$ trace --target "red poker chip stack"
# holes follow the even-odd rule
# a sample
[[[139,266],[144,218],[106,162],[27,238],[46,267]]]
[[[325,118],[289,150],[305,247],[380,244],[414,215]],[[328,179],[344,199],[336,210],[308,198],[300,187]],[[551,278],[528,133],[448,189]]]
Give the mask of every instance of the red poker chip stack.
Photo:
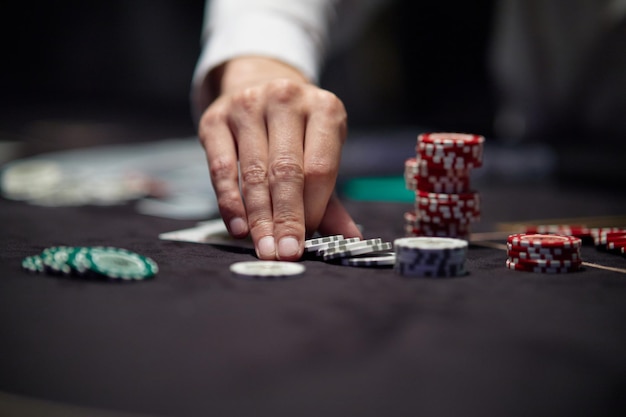
[[[610,228],[600,228],[592,229],[592,233],[595,247],[600,250],[603,250],[624,255],[626,254],[626,229],[614,227]]]
[[[405,227],[407,236],[447,237],[468,239],[472,222],[480,221],[480,203],[479,194],[470,188],[470,170],[482,166],[484,136],[455,133],[425,133],[418,136],[416,148],[416,157],[407,159],[405,163],[405,182],[407,189],[413,190],[416,194],[414,210],[405,214]]]
[[[512,270],[541,273],[565,273],[579,271],[582,265],[581,251],[582,241],[579,237],[551,234],[531,234],[522,233],[510,235],[507,240],[507,254],[506,267]]]

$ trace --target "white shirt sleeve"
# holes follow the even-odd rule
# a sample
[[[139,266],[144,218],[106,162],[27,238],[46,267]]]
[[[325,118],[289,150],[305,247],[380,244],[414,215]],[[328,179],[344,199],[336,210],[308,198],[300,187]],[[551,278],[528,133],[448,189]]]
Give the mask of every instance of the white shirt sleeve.
[[[235,57],[249,55],[270,57],[286,63],[296,68],[313,82],[317,81],[328,38],[329,26],[335,17],[337,0],[207,0],[202,35],[202,51],[193,76],[192,87],[192,102],[195,112],[202,112],[213,98],[206,84],[207,75],[210,70]]]
[[[207,0],[202,35],[202,50],[193,75],[191,96],[194,115],[196,119],[214,98],[207,83],[207,75],[212,69],[233,58],[240,56],[263,56],[277,59],[299,70],[313,83],[317,83],[323,62],[332,37],[333,44],[354,35],[372,13],[385,0]]]

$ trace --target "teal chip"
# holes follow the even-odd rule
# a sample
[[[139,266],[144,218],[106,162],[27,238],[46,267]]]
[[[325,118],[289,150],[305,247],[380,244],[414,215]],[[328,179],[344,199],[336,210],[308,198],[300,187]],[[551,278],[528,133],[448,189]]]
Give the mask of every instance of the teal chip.
[[[140,280],[154,277],[158,272],[158,266],[155,261],[148,257],[121,248],[105,247],[87,247],[80,250],[71,258],[70,262],[73,268],[83,274],[90,272],[106,278],[117,280]]]

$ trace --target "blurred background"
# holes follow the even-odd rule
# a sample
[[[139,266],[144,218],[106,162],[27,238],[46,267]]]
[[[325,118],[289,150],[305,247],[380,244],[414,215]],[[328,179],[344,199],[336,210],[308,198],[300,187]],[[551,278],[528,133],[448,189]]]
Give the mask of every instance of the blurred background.
[[[11,2],[3,7],[5,16],[14,25],[3,25],[4,63],[0,68],[1,107],[0,126],[1,139],[25,141],[43,151],[59,147],[88,145],[94,142],[151,139],[194,134],[188,100],[191,75],[198,55],[204,1],[200,0],[112,0],[104,2],[87,2],[75,0]],[[353,128],[404,125],[442,124],[464,130],[488,133],[493,109],[485,68],[485,48],[491,22],[492,1],[481,0],[470,5],[457,1],[461,9],[451,17],[445,2],[399,2],[381,10],[357,39],[355,45],[332,56],[322,83],[346,100]],[[444,55],[448,65],[435,67],[423,65],[425,57]],[[417,48],[409,40],[417,36],[429,39]],[[408,14],[407,9],[419,8],[418,12]],[[441,21],[446,21],[446,30],[440,30]]]
[[[32,0],[25,2],[11,2],[3,7],[3,64],[0,68],[0,161],[55,150],[104,144],[190,137],[195,135],[189,104],[190,80],[200,49],[199,43],[204,5],[203,0],[113,0],[102,2]],[[616,155],[614,148],[590,157],[586,139],[575,141],[565,134],[557,148],[546,150],[540,140],[529,153],[494,130],[496,94],[488,66],[490,40],[494,27],[495,1],[485,0],[451,2],[398,0],[377,12],[352,45],[331,55],[321,84],[341,96],[348,110],[352,135],[360,139],[359,146],[374,146],[371,157],[376,159],[376,143],[387,138],[386,147],[397,145],[400,152],[411,153],[410,145],[420,130],[462,131],[487,135],[494,153],[490,160],[500,162],[494,178],[516,164],[522,168],[526,162],[532,166],[531,175],[538,174],[536,165],[547,164],[544,171],[553,171],[553,157],[558,156],[562,162],[557,169],[580,180],[621,176],[624,170],[616,163],[607,163],[604,154]],[[523,158],[511,163],[509,157]],[[352,162],[346,159],[347,171]],[[504,151],[493,146],[502,144]]]

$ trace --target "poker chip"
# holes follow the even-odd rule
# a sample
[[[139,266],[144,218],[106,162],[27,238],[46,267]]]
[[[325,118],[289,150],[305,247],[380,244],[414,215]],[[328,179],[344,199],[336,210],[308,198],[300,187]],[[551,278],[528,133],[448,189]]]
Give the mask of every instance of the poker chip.
[[[271,279],[295,277],[304,273],[306,269],[304,265],[300,263],[280,261],[260,261],[247,261],[237,262],[230,265],[230,271],[236,276],[248,279]]]
[[[526,225],[524,228],[524,233],[529,234],[554,234],[572,236],[584,239],[592,238],[592,229],[584,225],[550,224],[552,225]]]
[[[375,238],[363,240],[356,238],[343,238],[343,235],[341,239],[334,238],[334,240],[317,240],[311,239],[305,241],[305,253],[314,259],[350,266],[374,267],[387,266],[392,265],[390,254],[386,251],[390,251],[393,247],[390,242],[385,242],[380,238]]]
[[[149,258],[124,249],[111,247],[90,247],[79,249],[69,260],[70,266],[81,274],[88,272],[104,277],[115,280],[140,280],[154,277],[158,271],[158,267],[155,261]]]
[[[465,239],[469,238],[471,224],[480,221],[480,201],[479,194],[471,189],[470,180],[471,170],[482,166],[484,137],[479,135],[458,133],[423,133],[418,136],[415,149],[416,155],[405,160],[404,178],[406,188],[415,192],[415,204],[412,213],[413,219],[409,221],[405,218],[405,236],[410,237],[418,236],[433,237],[447,237]]]
[[[580,266],[572,267],[551,267],[533,266],[520,263],[515,263],[513,260],[507,259],[505,264],[508,269],[519,271],[528,272],[541,273],[554,274],[575,272],[580,270]]]
[[[45,267],[42,258],[37,255],[29,256],[23,259],[21,265],[24,270],[35,273],[41,273],[45,272]]]
[[[360,241],[360,239],[355,237],[356,238],[350,238],[325,242],[314,245],[305,246],[304,250],[306,254],[307,253],[313,253],[322,252],[326,250],[348,244],[355,243]]]
[[[560,248],[564,249],[571,248],[579,248],[582,244],[581,239],[573,236],[542,234],[514,234],[507,237],[507,242],[514,246],[542,248]]]
[[[373,239],[361,240],[358,238],[353,238],[349,239],[344,239],[344,240],[335,242],[335,244],[330,246],[326,248],[319,249],[316,253],[317,256],[322,256],[336,252],[340,252],[345,251],[351,249],[355,249],[369,246],[378,245],[382,243],[382,239],[378,238]]]
[[[549,253],[536,253],[524,251],[508,250],[507,254],[510,258],[527,259],[531,260],[533,259],[556,260],[580,260],[580,252],[576,251],[571,253],[563,253],[559,254]]]
[[[581,255],[581,238],[555,234],[531,233],[510,234],[507,239],[507,258],[505,264],[508,269],[520,271],[540,273],[561,273],[574,272],[580,269],[583,263]]]
[[[154,277],[158,272],[158,266],[155,261],[147,257],[121,248],[105,247],[87,247],[53,246],[43,250],[40,254],[26,257],[22,261],[22,268],[28,271],[44,273],[51,275],[73,276],[89,278],[95,278],[124,281],[141,280]]]
[[[329,261],[341,259],[349,257],[353,257],[357,255],[369,254],[377,252],[386,251],[392,249],[392,244],[389,242],[384,242],[380,243],[376,243],[353,247],[345,248],[347,249],[336,248],[326,252],[322,255],[323,261]]]
[[[341,259],[341,264],[343,265],[359,267],[372,267],[393,266],[396,261],[396,257],[395,253],[391,252],[383,253],[378,255],[370,256],[359,257],[345,258]]]
[[[468,246],[467,240],[445,237],[406,237],[394,240],[394,246],[396,255],[395,272],[402,276],[417,277],[453,277],[466,275],[465,263]]]
[[[326,244],[332,242],[339,241],[344,239],[344,235],[334,235],[332,236],[328,236],[310,239],[305,240],[304,247],[307,248],[311,248],[320,245]]]
[[[570,256],[574,253],[580,253],[580,247],[572,248],[565,248],[549,247],[545,248],[541,247],[529,247],[513,245],[507,243],[507,250],[514,252],[524,252],[532,254],[542,254],[556,256]]]

